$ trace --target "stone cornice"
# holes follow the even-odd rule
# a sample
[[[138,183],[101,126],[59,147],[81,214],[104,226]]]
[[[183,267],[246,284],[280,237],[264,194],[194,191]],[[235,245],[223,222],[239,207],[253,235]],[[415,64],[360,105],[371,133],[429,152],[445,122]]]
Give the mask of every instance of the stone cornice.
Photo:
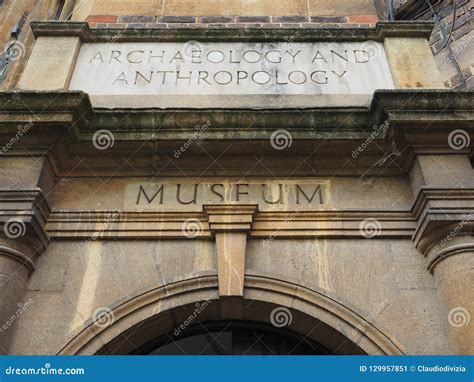
[[[57,124],[73,126],[73,134],[80,140],[90,139],[95,131],[106,128],[113,132],[116,140],[188,140],[190,132],[195,133],[195,125],[209,120],[210,127],[206,132],[206,140],[225,139],[268,139],[268,131],[273,131],[278,128],[284,128],[294,134],[293,139],[365,139],[373,132],[373,125],[379,125],[389,118],[391,124],[398,124],[409,130],[421,130],[426,137],[425,130],[428,120],[431,128],[442,126],[448,130],[460,125],[468,131],[474,128],[471,122],[474,118],[474,92],[459,92],[451,90],[431,89],[404,89],[400,90],[382,90],[376,91],[370,107],[324,107],[268,109],[241,109],[237,108],[207,109],[174,108],[162,109],[93,109],[88,94],[78,91],[58,91],[54,92],[32,91],[0,92],[0,123],[14,125],[34,121],[38,125],[57,128]],[[243,125],[252,127],[242,130]]]
[[[409,22],[405,21],[389,22],[380,22],[374,27],[348,27],[298,28],[292,27],[270,28],[248,28],[240,26],[232,27],[226,27],[198,28],[192,25],[187,27],[179,26],[171,28],[143,28],[138,29],[110,28],[105,29],[89,28],[88,24],[83,22],[43,21],[36,21],[31,23],[31,27],[36,38],[43,36],[53,36],[57,37],[70,36],[78,37],[84,42],[175,42],[195,40],[206,42],[245,42],[249,41],[262,42],[288,42],[347,41],[361,41],[374,40],[381,41],[387,37],[429,38],[433,27],[433,22]]]
[[[33,257],[43,252],[47,245],[49,238],[45,230],[45,226],[50,214],[50,208],[41,190],[39,189],[32,189],[30,190],[0,190],[0,221],[3,227],[1,234],[7,236],[8,230],[11,230],[11,237],[5,237],[5,241],[15,241],[20,245],[29,248],[29,255]]]
[[[474,189],[470,188],[465,189],[445,188],[422,188],[419,193],[413,205],[413,215],[417,222],[417,226],[412,239],[416,247],[424,254],[428,256],[431,249],[439,245],[442,240],[448,238],[453,232],[457,233],[471,230],[474,223]],[[429,260],[431,270],[436,261]]]

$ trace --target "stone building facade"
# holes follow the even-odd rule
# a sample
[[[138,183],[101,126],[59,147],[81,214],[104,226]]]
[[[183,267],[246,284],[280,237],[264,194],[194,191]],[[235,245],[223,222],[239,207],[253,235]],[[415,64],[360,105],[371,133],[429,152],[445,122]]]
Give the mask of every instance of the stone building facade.
[[[366,0],[337,1],[303,0],[142,0],[0,1],[2,58],[0,70],[0,351],[13,354],[474,354],[474,176],[472,156],[474,124],[472,81],[471,2],[460,1],[453,31],[445,44],[432,21],[384,21],[385,2]],[[462,57],[456,56],[463,80],[444,61],[445,49],[457,50],[462,45]],[[432,3],[445,24],[450,22],[445,2]],[[394,13],[410,19],[409,4]]]

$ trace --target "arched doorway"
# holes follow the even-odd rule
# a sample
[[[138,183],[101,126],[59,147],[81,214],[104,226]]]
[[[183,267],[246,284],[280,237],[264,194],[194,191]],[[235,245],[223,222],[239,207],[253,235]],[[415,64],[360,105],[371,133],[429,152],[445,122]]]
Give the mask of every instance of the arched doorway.
[[[404,354],[403,350],[389,334],[373,323],[367,321],[352,308],[318,291],[285,281],[261,276],[246,276],[244,297],[219,298],[217,275],[205,274],[141,292],[130,298],[111,307],[109,319],[97,321],[90,320],[63,348],[58,354],[111,354],[115,355],[136,354],[158,354],[162,351],[177,355],[176,346],[188,347],[181,354],[198,354],[207,349],[206,334],[208,343],[213,341],[213,337],[226,334],[227,350],[224,354],[241,354],[253,350],[250,341],[254,337],[256,343],[262,335],[267,338],[267,349],[263,350],[263,344],[252,351],[262,353],[289,354],[337,354],[345,355],[366,354]],[[212,350],[218,353],[226,346]],[[241,335],[242,340],[235,340],[237,334]]]
[[[246,321],[211,321],[203,323],[197,323],[188,328],[185,333],[180,333],[177,337],[175,332],[166,334],[148,342],[140,348],[131,353],[135,355],[328,355],[333,354],[330,350],[320,344],[301,334],[285,328],[278,328],[272,325],[262,323]]]

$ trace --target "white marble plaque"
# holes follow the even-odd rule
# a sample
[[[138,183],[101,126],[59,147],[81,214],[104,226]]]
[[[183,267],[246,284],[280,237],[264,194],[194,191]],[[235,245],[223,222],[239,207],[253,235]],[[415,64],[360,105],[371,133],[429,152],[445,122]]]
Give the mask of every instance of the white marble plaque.
[[[82,90],[88,93],[98,102],[114,104],[114,96],[116,106],[125,106],[141,95],[138,106],[150,106],[161,102],[163,107],[172,106],[212,107],[212,103],[238,96],[252,96],[247,101],[240,97],[244,102],[257,104],[262,101],[262,96],[269,96],[274,101],[277,96],[281,108],[281,95],[301,96],[293,99],[301,104],[311,102],[309,96],[328,96],[332,103],[337,103],[337,96],[349,96],[345,102],[350,104],[360,96],[367,100],[376,89],[393,89],[394,85],[384,49],[383,44],[373,41],[361,42],[331,43],[201,43],[197,42],[179,43],[88,43],[82,45],[69,89]],[[206,95],[211,98],[196,103],[196,97],[204,99]]]

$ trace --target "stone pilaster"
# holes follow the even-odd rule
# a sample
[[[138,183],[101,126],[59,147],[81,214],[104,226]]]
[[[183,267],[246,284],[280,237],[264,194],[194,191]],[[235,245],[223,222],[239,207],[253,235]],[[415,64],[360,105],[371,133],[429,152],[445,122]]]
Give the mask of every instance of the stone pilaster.
[[[25,289],[29,275],[34,269],[34,261],[35,255],[31,248],[8,238],[7,235],[2,234],[0,238],[0,354],[7,354],[15,325],[19,318],[24,308],[25,303],[23,299]],[[6,231],[10,230],[15,235],[23,232],[23,225],[16,221],[13,226],[11,222],[4,225]]]
[[[474,238],[473,234],[474,222],[474,188],[472,184],[472,168],[461,169],[468,166],[468,158],[463,156],[441,156],[427,156],[418,158],[412,173],[412,183],[418,196],[414,206],[414,212],[419,223],[413,239],[416,246],[427,259],[427,268],[434,276],[442,306],[452,350],[456,354],[474,354]]]
[[[35,301],[24,301],[24,294],[30,274],[35,268],[35,259],[45,250],[48,240],[44,227],[49,212],[49,208],[40,189],[19,191],[15,190],[0,190],[0,354],[7,354],[16,324],[24,310]]]
[[[434,229],[425,232],[419,243],[419,248],[427,258],[428,269],[434,276],[439,295],[447,322],[448,333],[452,349],[455,354],[474,354],[474,237],[472,233],[474,224],[474,212],[466,215],[456,223],[446,224]]]

